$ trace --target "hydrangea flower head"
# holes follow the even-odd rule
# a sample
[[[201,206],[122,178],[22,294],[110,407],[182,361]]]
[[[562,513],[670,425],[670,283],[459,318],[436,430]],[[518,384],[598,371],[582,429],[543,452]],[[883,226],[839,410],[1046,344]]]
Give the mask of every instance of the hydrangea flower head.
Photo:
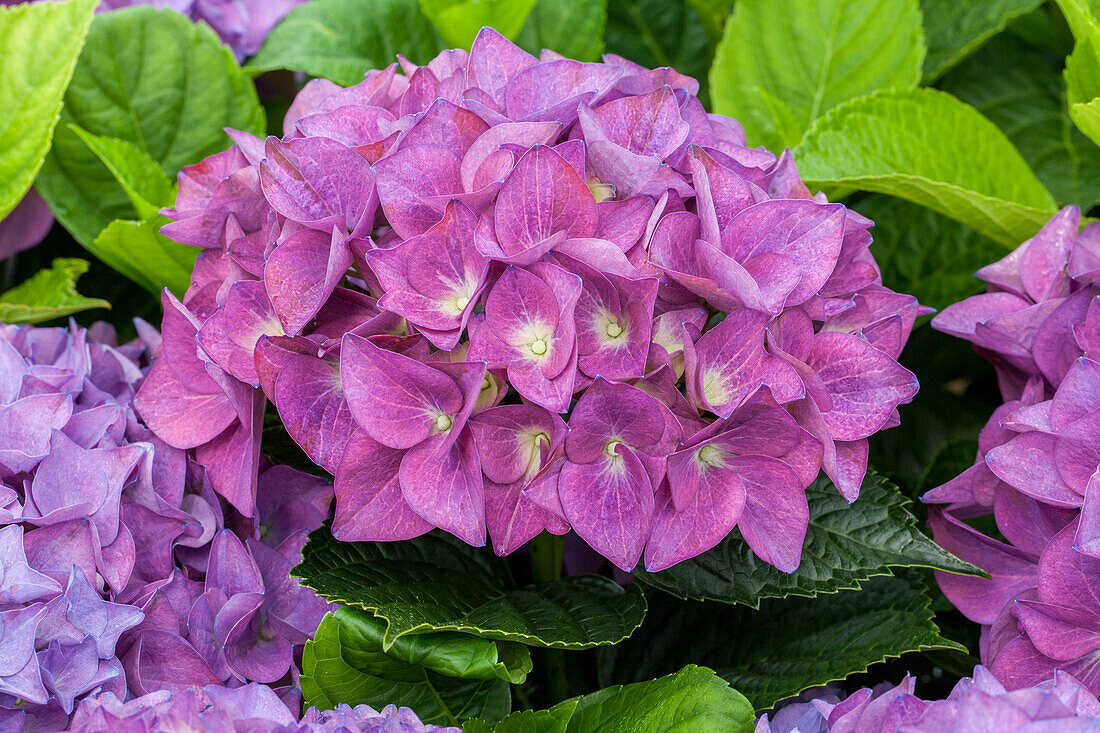
[[[329,482],[279,466],[260,465],[255,513],[243,514],[218,497],[194,452],[175,447],[154,436],[134,411],[133,395],[151,373],[154,353],[171,360],[172,345],[146,324],[137,324],[143,339],[119,346],[110,326],[55,328],[0,326],[0,592],[0,725],[21,729],[27,716],[43,729],[63,730],[86,696],[97,693],[121,699],[261,680],[274,683],[293,675],[294,653],[313,633],[328,605],[288,576],[310,531],[322,523],[332,494]]]
[[[1094,692],[1100,692],[1100,669],[1096,667],[1095,618],[1100,618],[1100,600],[1091,590],[1100,549],[1100,342],[1095,339],[1100,320],[1099,279],[1100,225],[1093,223],[1080,230],[1080,211],[1068,206],[1012,254],[978,272],[990,290],[948,308],[933,320],[934,327],[969,340],[996,368],[1005,403],[995,411],[980,436],[976,464],[948,483],[929,492],[923,500],[940,506],[930,508],[930,523],[939,544],[990,572],[992,579],[937,577],[945,593],[969,618],[983,624],[982,659],[1008,687],[1028,686],[1055,669],[1067,670]],[[963,520],[992,513],[1003,540],[984,536]]]
[[[343,540],[401,540],[438,527],[475,546],[490,540],[500,555],[514,551],[540,532],[574,532],[619,567],[661,569],[710,549],[738,525],[760,557],[789,572],[797,567],[808,515],[804,490],[823,468],[849,500],[855,500],[866,468],[868,436],[897,422],[896,408],[916,394],[916,378],[895,361],[922,307],[883,286],[869,248],[871,221],[806,190],[790,157],[747,147],[737,121],[703,111],[696,82],[669,69],[648,70],[611,54],[596,64],[526,53],[491,29],[483,29],[469,51],[445,51],[423,67],[403,59],[346,89],[320,79],[305,85],[286,116],[281,140],[231,132],[233,147],[181,172],[179,197],[163,233],[203,249],[185,298],[166,301],[164,357],[137,397],[139,411],[165,442],[203,455],[215,490],[244,512],[251,508],[256,486],[251,472],[218,468],[230,449],[254,453],[257,399],[273,401],[289,433],[315,462],[334,475],[337,501],[333,532]]]
[[[858,731],[869,733],[940,733],[944,731],[1004,731],[1062,731],[1084,733],[1100,729],[1100,702],[1085,686],[1065,672],[1046,673],[1035,685],[1009,691],[990,670],[978,665],[972,676],[961,679],[945,700],[926,701],[914,695],[915,681],[908,675],[897,687],[885,683],[874,688],[861,688],[842,700],[833,691],[826,688],[815,698],[805,702],[797,701],[780,708],[772,720],[765,714],[758,721],[755,733],[845,733]]]

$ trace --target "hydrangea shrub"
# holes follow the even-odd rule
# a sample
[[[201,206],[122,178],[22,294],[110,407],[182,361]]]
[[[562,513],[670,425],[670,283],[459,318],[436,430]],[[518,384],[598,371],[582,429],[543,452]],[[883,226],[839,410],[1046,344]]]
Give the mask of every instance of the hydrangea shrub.
[[[329,604],[288,577],[309,532],[323,521],[333,493],[329,482],[281,466],[263,465],[258,478],[259,498],[252,513],[236,512],[217,496],[195,454],[170,446],[152,434],[134,413],[132,399],[162,341],[156,330],[139,321],[140,340],[118,346],[112,328],[100,323],[91,329],[0,326],[0,649],[0,725],[20,727],[24,717],[47,730],[61,730],[83,696],[97,691],[121,700],[150,695],[163,702],[171,694],[208,685],[235,687],[248,682],[287,684],[297,672],[293,654],[312,634]],[[292,686],[279,689],[296,710],[299,696]]]
[[[981,659],[1010,688],[1030,685],[1058,669],[1068,671],[1094,692],[1100,691],[1100,668],[1096,666],[1100,605],[1095,589],[1100,581],[1100,373],[1100,289],[1100,224],[1092,223],[1080,230],[1080,210],[1068,206],[1010,255],[978,272],[990,290],[950,307],[933,319],[933,327],[973,342],[975,349],[995,366],[1004,400],[981,433],[976,463],[958,477],[926,494],[934,536],[941,545],[990,572],[991,580],[938,575],[942,590],[967,617],[983,625]],[[972,527],[965,520],[991,513],[1001,538],[988,537]]]
[[[336,480],[335,536],[344,540],[404,541],[436,528],[507,555],[541,532],[573,532],[620,568],[663,569],[712,547],[737,527],[758,556],[787,572],[797,569],[808,518],[805,488],[824,469],[847,499],[854,501],[867,466],[867,436],[898,423],[896,407],[915,395],[917,379],[896,360],[921,309],[914,298],[886,289],[869,249],[871,221],[806,189],[791,158],[748,147],[737,121],[703,111],[696,82],[670,69],[647,69],[611,54],[601,63],[579,63],[546,51],[538,59],[486,28],[468,52],[449,49],[422,67],[403,59],[347,89],[320,79],[306,84],[286,116],[283,139],[231,132],[235,146],[181,172],[179,195],[164,234],[203,249],[185,298],[165,297],[164,352],[137,398],[138,411],[159,437],[206,463],[214,489],[245,514],[254,504],[259,409],[265,397],[274,403],[290,436]]]

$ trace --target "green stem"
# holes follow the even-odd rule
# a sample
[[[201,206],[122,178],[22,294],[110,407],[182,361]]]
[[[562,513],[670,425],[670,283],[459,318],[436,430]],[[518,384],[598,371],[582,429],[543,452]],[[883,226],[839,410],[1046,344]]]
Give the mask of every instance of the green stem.
[[[542,532],[533,542],[531,548],[532,573],[536,582],[551,582],[562,579],[563,569],[564,539],[548,532]],[[543,664],[546,683],[546,695],[549,707],[568,698],[569,693],[564,654],[561,650],[545,649],[543,653]]]

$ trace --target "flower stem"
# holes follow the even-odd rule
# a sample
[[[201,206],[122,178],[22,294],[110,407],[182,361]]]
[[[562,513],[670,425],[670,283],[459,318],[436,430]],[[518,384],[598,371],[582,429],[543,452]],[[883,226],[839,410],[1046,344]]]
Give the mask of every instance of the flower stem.
[[[564,539],[548,532],[544,532],[534,539],[531,548],[531,562],[533,576],[536,582],[550,582],[562,579],[563,569]],[[569,697],[568,679],[566,675],[564,651],[546,648],[543,652],[543,670],[545,678],[547,703],[551,706]]]

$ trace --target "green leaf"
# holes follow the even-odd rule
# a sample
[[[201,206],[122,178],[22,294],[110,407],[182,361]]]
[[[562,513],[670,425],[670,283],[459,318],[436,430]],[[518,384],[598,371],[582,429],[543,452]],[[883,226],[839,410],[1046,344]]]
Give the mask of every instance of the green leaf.
[[[53,145],[38,180],[38,187],[55,215],[80,243],[96,254],[95,239],[113,219],[136,219],[138,213],[110,170],[68,125],[73,124],[94,135],[126,141],[137,147],[173,179],[182,167],[228,147],[225,126],[263,135],[265,118],[250,77],[240,71],[233,56],[206,24],[192,22],[174,11],[141,6],[96,15],[65,97],[65,105]]]
[[[475,719],[466,721],[463,725],[463,733],[566,733],[570,719],[577,708],[579,697],[562,702],[546,710],[525,710],[512,713],[494,725],[482,720]]]
[[[479,637],[561,649],[585,649],[618,642],[630,635],[643,621],[646,605],[640,589],[632,585],[625,589],[603,576],[584,575],[518,588],[511,579],[506,564],[498,558],[442,533],[433,533],[407,542],[349,543],[334,540],[327,525],[309,535],[301,563],[292,571],[303,583],[331,601],[367,610],[388,623],[382,645],[388,650],[402,635],[432,631],[459,631]]]
[[[734,5],[734,0],[688,0],[698,14],[706,30],[707,35],[715,44],[719,41],[728,18]]]
[[[88,263],[82,259],[58,258],[53,261],[51,269],[41,270],[25,282],[0,295],[0,322],[11,323],[37,323],[71,315],[86,310],[96,308],[111,308],[106,300],[85,297],[76,292],[76,280],[88,270]]]
[[[857,501],[850,506],[823,475],[807,489],[810,517],[800,568],[788,575],[758,559],[736,530],[714,549],[659,572],[634,571],[641,581],[679,597],[760,607],[762,599],[789,596],[809,597],[860,587],[860,583],[874,577],[891,575],[894,568],[925,567],[969,575],[983,575],[982,571],[943,550],[916,527],[916,521],[908,509],[910,502],[899,493],[898,488],[874,472],[868,472]]]
[[[504,36],[511,39],[517,36],[535,5],[536,0],[419,0],[421,11],[434,25],[449,46],[469,49],[474,39],[483,26],[493,27]]]
[[[536,55],[543,49],[551,49],[567,57],[583,61],[598,61],[603,50],[603,39],[607,18],[607,0],[539,0],[515,40],[518,45]]]
[[[399,52],[417,64],[426,63],[444,46],[430,23],[420,12],[417,0],[313,0],[296,8],[271,32],[258,52],[247,64],[247,68],[256,70],[289,69],[328,79],[346,86],[361,82],[367,70],[385,68]]]
[[[661,673],[688,660],[709,666],[749,700],[756,710],[765,710],[780,700],[812,687],[865,671],[872,664],[913,651],[940,650],[965,651],[963,646],[942,637],[936,625],[922,581],[910,572],[903,577],[868,580],[863,589],[810,599],[796,598],[767,600],[758,610],[712,603],[686,602],[656,595],[650,599],[653,611],[641,633],[627,644],[608,652],[618,678],[629,679]]]
[[[1077,127],[1098,145],[1100,145],[1100,89],[1100,30],[1092,36],[1079,39],[1072,54],[1067,58],[1064,76],[1067,84],[1067,94],[1070,115]]]
[[[601,689],[594,693],[565,701],[547,710],[516,712],[493,726],[481,721],[469,721],[463,726],[464,733],[636,733],[747,733],[754,729],[754,713],[747,699],[708,669],[690,664],[677,672],[657,679]]]
[[[151,218],[163,207],[171,206],[176,194],[174,186],[157,163],[135,145],[126,141],[92,134],[72,123],[69,128],[77,134],[108,169],[125,192],[141,219]]]
[[[429,724],[456,725],[466,718],[481,718],[495,722],[509,713],[511,705],[510,683],[503,679],[467,679],[443,675],[384,651],[372,637],[361,634],[363,627],[348,619],[355,614],[349,609],[342,608],[323,617],[312,641],[307,642],[303,653],[302,672],[299,681],[306,705],[325,710],[342,703],[354,706],[365,703],[379,710],[390,703],[414,709],[422,721]]]
[[[707,98],[706,77],[714,52],[714,44],[708,37],[703,23],[697,11],[684,0],[617,0],[608,4],[608,14],[605,42],[607,52],[617,54],[646,67],[673,67],[679,72],[698,79],[703,86],[699,95],[705,105]]]
[[[1057,208],[1053,199],[1003,133],[977,111],[949,94],[931,89],[886,90],[845,103],[817,121],[795,151],[801,173],[809,186],[845,186],[893,195],[936,210],[1011,248],[1036,233]]]
[[[138,221],[118,219],[112,222],[101,232],[89,249],[116,270],[156,295],[166,286],[180,298],[188,288],[193,267],[200,249],[179,244],[162,235],[158,230],[169,220],[156,215],[152,220]]]
[[[44,161],[62,106],[62,100],[93,17],[96,0],[73,0],[69,2],[26,4],[0,8],[0,91],[0,218],[5,217],[19,202],[30,188]]]
[[[400,637],[386,651],[389,656],[446,676],[486,680],[502,679],[514,684],[522,684],[532,669],[531,656],[526,646],[510,642],[499,642],[457,632],[439,632],[427,634],[412,634]],[[339,619],[363,648],[373,650],[382,648],[386,625],[384,621],[364,612],[345,607],[340,613]],[[345,648],[343,653],[350,663],[356,664],[358,648]]]
[[[711,670],[693,665],[688,665],[676,673],[650,681],[603,689],[595,693],[581,697],[567,727],[568,733],[632,733],[639,731],[658,733],[727,733],[748,732],[754,729],[754,713],[746,697],[713,674]]]
[[[1061,204],[1076,204],[1087,210],[1100,200],[1100,149],[1075,127],[1068,110],[1065,88],[1059,77],[1060,66],[1043,51],[1007,34],[994,40],[943,78],[939,87],[974,107],[1003,130],[1039,178]]]
[[[852,204],[853,208],[874,221],[872,252],[882,271],[883,282],[894,290],[915,295],[921,303],[939,310],[985,289],[985,283],[975,278],[973,272],[1005,255],[1003,247],[987,237],[930,209],[905,201],[878,194],[873,194]]]
[[[845,101],[888,87],[913,87],[919,82],[925,53],[918,0],[790,0],[781,4],[770,0],[739,0],[716,52],[710,78],[715,111],[737,118],[744,127],[749,145],[764,145],[775,151],[794,146],[814,120]],[[785,104],[793,116],[795,126],[777,124],[770,106],[756,89]]]
[[[1004,30],[1010,21],[1034,10],[1042,4],[1042,0],[983,0],[979,2],[960,2],[956,0],[919,0],[924,19],[924,30],[928,48],[928,54],[924,64],[925,81],[932,81],[973,53],[992,37]]]

